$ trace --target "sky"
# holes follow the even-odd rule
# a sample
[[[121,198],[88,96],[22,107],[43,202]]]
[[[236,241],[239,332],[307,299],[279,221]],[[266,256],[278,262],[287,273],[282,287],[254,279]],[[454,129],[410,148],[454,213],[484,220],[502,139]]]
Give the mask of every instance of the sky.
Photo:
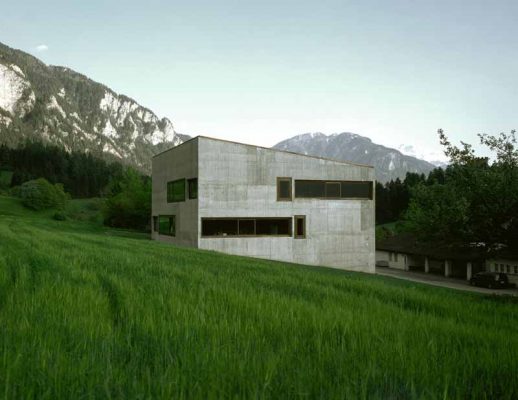
[[[229,1],[161,1],[153,0],[97,1],[16,1],[0,0],[0,42],[33,54],[48,64],[67,66],[133,99],[173,122],[176,131],[194,136],[200,134],[268,147],[294,135],[310,132],[336,133],[352,132],[369,137],[375,142],[392,147],[413,146],[419,155],[432,159],[443,159],[436,131],[442,127],[454,143],[462,141],[478,145],[477,133],[495,134],[517,129],[518,123],[518,1],[394,0],[320,1]]]

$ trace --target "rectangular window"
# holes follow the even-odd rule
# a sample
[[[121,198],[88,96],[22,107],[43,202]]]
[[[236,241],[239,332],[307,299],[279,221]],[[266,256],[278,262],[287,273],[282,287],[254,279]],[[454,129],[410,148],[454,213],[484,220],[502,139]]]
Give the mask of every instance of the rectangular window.
[[[185,178],[174,181],[168,182],[167,185],[167,203],[174,202],[180,202],[185,201]]]
[[[259,218],[202,218],[202,237],[228,237],[251,236],[291,236],[291,218]]]
[[[277,201],[292,201],[292,178],[277,178]]]
[[[510,265],[507,265],[507,273],[510,273]]]
[[[394,261],[397,262],[398,262],[398,253],[394,253]]]
[[[306,237],[306,217],[302,215],[297,215],[294,217],[295,221],[295,225],[294,238],[299,239],[307,238]]]
[[[514,273],[517,274],[518,274],[518,267],[516,264],[514,267]]]
[[[158,232],[159,230],[158,216],[153,216],[153,231]]]
[[[159,235],[175,236],[176,234],[176,219],[174,215],[170,215],[166,216],[164,215],[160,215],[159,218]]]
[[[300,198],[338,199],[373,199],[373,182],[369,181],[329,181],[307,180],[295,180],[295,197]]]
[[[188,195],[189,199],[197,199],[198,195],[198,178],[188,179]]]

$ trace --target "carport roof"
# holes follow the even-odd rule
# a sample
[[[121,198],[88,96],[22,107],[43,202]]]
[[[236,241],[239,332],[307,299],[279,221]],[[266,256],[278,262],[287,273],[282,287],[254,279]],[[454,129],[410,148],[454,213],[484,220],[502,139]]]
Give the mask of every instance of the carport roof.
[[[467,261],[484,259],[486,255],[484,249],[479,247],[457,246],[434,246],[430,244],[419,242],[414,235],[407,233],[402,233],[377,241],[376,246],[377,250],[394,252],[415,255],[426,256],[432,258],[458,260]]]

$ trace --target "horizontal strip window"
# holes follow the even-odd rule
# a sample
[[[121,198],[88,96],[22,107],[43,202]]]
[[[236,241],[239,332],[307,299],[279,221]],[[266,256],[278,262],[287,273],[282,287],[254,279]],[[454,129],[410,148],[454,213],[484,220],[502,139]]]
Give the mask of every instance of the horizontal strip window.
[[[373,197],[373,181],[334,181],[312,180],[295,180],[295,198],[338,199],[367,199],[371,200]]]
[[[248,237],[271,236],[286,236],[288,237],[292,235],[292,218],[269,218],[260,217],[256,218],[202,218],[201,222],[202,226],[202,237]]]
[[[186,181],[185,179],[181,179],[173,181],[167,183],[167,203],[176,202],[180,202],[185,201]]]

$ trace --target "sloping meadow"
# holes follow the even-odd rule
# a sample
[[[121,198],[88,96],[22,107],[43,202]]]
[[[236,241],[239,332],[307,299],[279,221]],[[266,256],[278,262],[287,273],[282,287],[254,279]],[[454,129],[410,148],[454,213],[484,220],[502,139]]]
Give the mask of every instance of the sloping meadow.
[[[518,398],[518,304],[511,299],[486,297],[361,274],[258,260],[174,247],[116,230],[110,230],[77,221],[54,221],[46,214],[21,211],[15,201],[3,198],[0,202],[0,390],[2,398],[279,398],[430,398],[478,398],[509,399]]]

